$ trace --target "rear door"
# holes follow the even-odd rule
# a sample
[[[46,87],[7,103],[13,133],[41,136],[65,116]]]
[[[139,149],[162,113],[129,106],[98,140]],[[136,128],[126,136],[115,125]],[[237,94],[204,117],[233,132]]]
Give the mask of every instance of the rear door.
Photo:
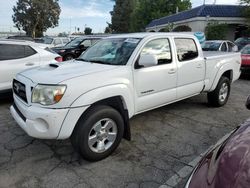
[[[196,94],[199,94],[202,90],[204,86],[205,68],[205,61],[202,55],[202,51],[198,48],[194,39],[190,38],[176,38],[174,39],[177,52],[177,65],[178,67],[177,98],[178,99],[186,98]]]
[[[40,58],[39,55],[34,49],[27,45],[6,44],[0,44],[0,67],[1,65],[0,74],[0,90],[10,89],[11,88],[11,84],[13,79],[17,73],[28,68],[30,68],[33,66],[38,66],[40,62]]]

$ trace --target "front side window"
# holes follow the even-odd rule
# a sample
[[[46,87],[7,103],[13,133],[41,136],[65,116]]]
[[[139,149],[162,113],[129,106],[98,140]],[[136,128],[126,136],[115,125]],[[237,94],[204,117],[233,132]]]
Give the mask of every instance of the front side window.
[[[24,58],[25,56],[25,46],[23,45],[6,44],[0,44],[0,60],[8,60]]]
[[[57,45],[61,44],[61,40],[59,39],[55,39],[54,42],[55,45]]]
[[[175,38],[174,40],[175,42],[177,53],[178,60],[181,62],[184,61],[186,61],[194,59],[198,57],[198,50],[195,41],[193,39],[179,38]]]
[[[155,55],[158,61],[158,65],[164,64],[168,64],[172,62],[172,58],[170,46],[169,40],[164,38],[165,39],[156,39],[151,41],[146,44],[142,50],[141,55],[146,55],[148,54]]]
[[[95,63],[105,64],[116,65],[126,65],[130,57],[134,50],[137,46],[140,41],[140,39],[134,38],[108,38],[110,39],[105,39],[100,41],[83,53],[78,59],[79,60]]]
[[[90,47],[91,45],[91,40],[85,40],[79,45],[86,47]]]

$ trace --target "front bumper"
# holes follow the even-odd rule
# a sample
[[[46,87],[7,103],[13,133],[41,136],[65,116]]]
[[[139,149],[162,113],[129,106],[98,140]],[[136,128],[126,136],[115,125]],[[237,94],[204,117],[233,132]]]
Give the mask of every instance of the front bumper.
[[[71,109],[72,108],[60,109],[54,109],[44,108],[37,106],[28,106],[18,98],[14,96],[14,105],[10,106],[11,115],[22,129],[30,136],[35,138],[44,139],[64,139],[69,138],[77,122],[81,115],[88,107],[83,107]]]

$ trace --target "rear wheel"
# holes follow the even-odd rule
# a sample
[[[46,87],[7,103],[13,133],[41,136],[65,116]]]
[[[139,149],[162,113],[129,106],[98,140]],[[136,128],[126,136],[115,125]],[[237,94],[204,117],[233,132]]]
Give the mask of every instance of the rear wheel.
[[[123,136],[124,128],[124,122],[122,117],[119,112],[112,108],[108,106],[96,106],[89,110],[78,122],[75,129],[72,134],[71,139],[72,144],[76,149],[80,153],[84,159],[91,161],[96,161],[101,160],[105,158],[111,154],[118,146]]]
[[[211,105],[215,107],[219,107],[223,106],[227,103],[230,93],[231,86],[230,84],[230,80],[226,77],[222,76],[218,83],[218,84],[214,91],[210,92],[207,94],[208,102]]]

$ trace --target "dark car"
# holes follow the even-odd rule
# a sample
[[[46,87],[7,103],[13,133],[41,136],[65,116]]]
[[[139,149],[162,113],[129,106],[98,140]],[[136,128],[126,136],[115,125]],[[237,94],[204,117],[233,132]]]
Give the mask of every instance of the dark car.
[[[235,41],[236,46],[237,45],[239,50],[240,50],[245,46],[248,44],[250,44],[250,37],[241,37],[236,40]]]
[[[97,37],[99,36],[91,37],[77,37],[68,43],[64,46],[60,47],[55,47],[51,49],[63,57],[64,62],[65,61],[77,58],[89,47],[96,43],[98,41],[102,39],[103,37],[104,36]]]
[[[209,152],[202,158],[191,175],[186,185],[186,188],[250,188],[250,118],[242,125],[237,128],[230,134],[226,137],[219,143]],[[246,104],[247,108],[250,109],[250,97],[249,97]]]

